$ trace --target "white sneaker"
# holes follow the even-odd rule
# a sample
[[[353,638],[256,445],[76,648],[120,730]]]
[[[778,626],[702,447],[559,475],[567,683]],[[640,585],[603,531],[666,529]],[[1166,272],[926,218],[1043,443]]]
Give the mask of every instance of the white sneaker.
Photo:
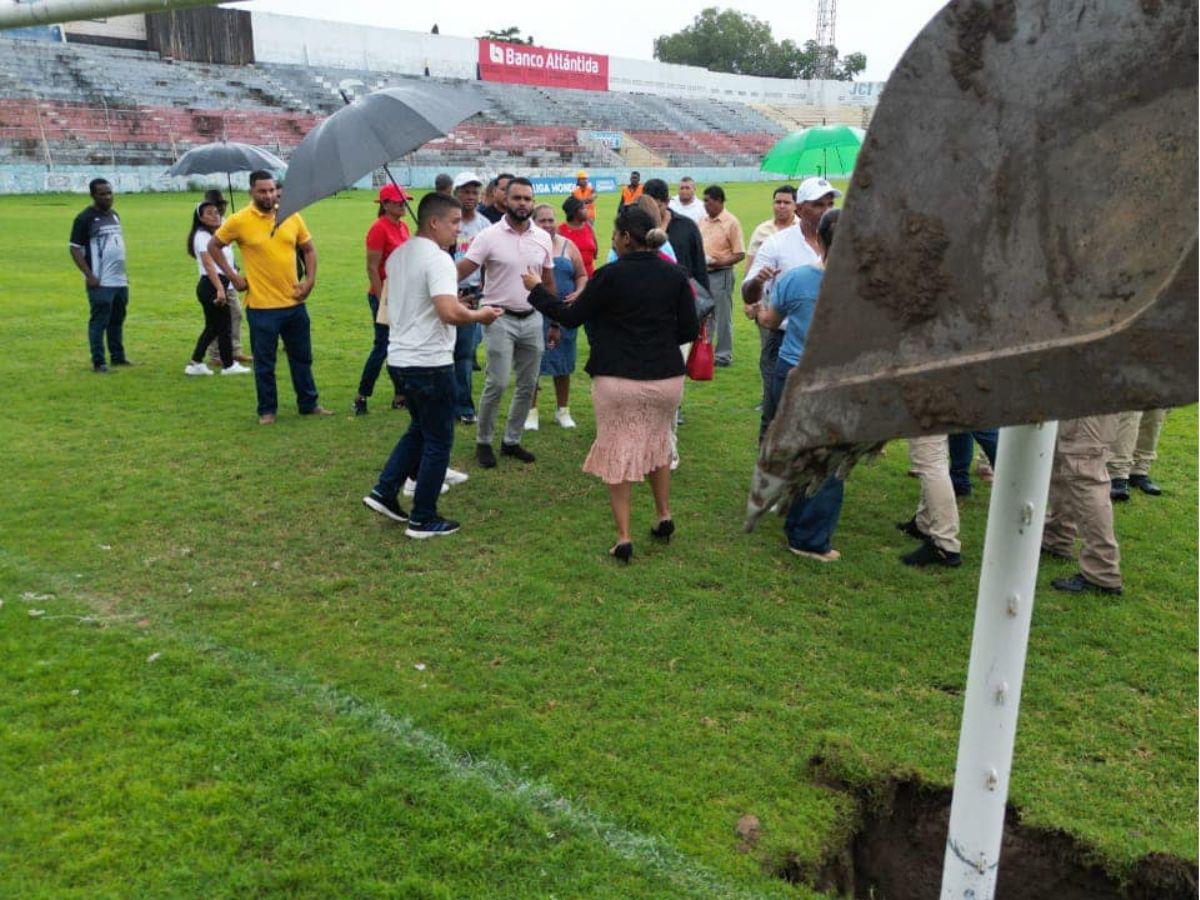
[[[467,473],[451,468],[447,468],[445,476],[445,484],[449,486],[453,486],[461,484],[467,481],[470,477]]]
[[[563,428],[568,429],[575,428],[576,424],[570,413],[569,408],[565,407],[559,407],[555,414],[555,421]]]
[[[669,467],[670,471],[674,471],[678,469],[680,464],[680,458],[677,452],[672,451],[672,454]]]
[[[229,367],[221,368],[221,375],[233,375],[246,374],[251,372],[251,369],[235,361]]]
[[[414,479],[406,479],[403,489],[403,492],[406,497],[411,497],[415,495],[416,483]],[[446,493],[450,486],[445,482],[443,482],[440,492],[442,494]]]
[[[209,376],[214,373],[202,362],[190,362],[185,368],[185,374],[191,376]]]
[[[531,431],[535,431],[539,430],[539,416],[537,408],[531,408],[528,412],[524,427],[524,430]]]

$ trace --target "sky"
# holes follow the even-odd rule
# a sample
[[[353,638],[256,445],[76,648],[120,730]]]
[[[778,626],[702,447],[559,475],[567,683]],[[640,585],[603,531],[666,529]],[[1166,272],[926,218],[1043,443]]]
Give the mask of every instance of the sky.
[[[647,3],[643,0],[611,0],[582,6],[593,14],[581,17],[579,2],[504,3],[493,0],[461,0],[433,5],[366,0],[251,0],[238,8],[426,32],[436,23],[441,34],[475,38],[487,31],[517,26],[541,46],[652,60],[654,37],[684,29],[705,6],[729,6],[770,23],[776,40],[789,38],[799,44],[815,36],[817,0],[741,0],[735,6],[715,0],[674,0],[668,3]],[[840,53],[863,52],[869,63],[860,80],[885,81],[904,50],[925,24],[944,4],[944,0],[837,0],[836,43]]]

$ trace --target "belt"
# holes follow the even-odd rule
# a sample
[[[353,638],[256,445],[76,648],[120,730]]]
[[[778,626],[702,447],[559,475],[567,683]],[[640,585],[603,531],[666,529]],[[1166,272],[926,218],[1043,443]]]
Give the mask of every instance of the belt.
[[[517,311],[502,307],[498,307],[503,310],[505,316],[520,319],[524,319],[534,314],[537,310],[531,307],[530,309],[523,311]]]

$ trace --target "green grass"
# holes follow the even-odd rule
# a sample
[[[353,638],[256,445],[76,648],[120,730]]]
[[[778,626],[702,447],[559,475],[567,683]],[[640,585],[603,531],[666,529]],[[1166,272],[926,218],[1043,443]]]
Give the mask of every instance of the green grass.
[[[317,383],[334,419],[298,419],[284,373],[278,425],[257,427],[251,379],[186,379],[181,372],[201,324],[184,243],[192,198],[178,195],[119,197],[133,278],[126,345],[139,366],[101,378],[89,373],[85,298],[64,246],[80,196],[0,197],[8,251],[0,271],[5,490],[0,525],[0,895],[202,894],[644,896],[755,894],[810,896],[770,875],[787,854],[814,860],[845,836],[854,804],[808,772],[810,755],[832,749],[848,770],[879,778],[904,771],[941,785],[952,779],[965,672],[988,493],[984,486],[963,507],[964,568],[955,572],[912,572],[895,561],[911,545],[892,528],[917,502],[902,445],[850,478],[838,541],[844,560],[826,568],[787,555],[776,519],[747,536],[740,530],[758,423],[757,334],[738,318],[734,365],[711,384],[689,384],[673,504],[680,531],[668,550],[641,539],[629,570],[604,557],[612,533],[604,487],[578,470],[594,431],[585,375],[576,376],[572,406],[581,428],[567,433],[550,424],[527,441],[539,462],[481,473],[471,463],[472,432],[459,428],[452,462],[473,476],[441,502],[466,527],[447,541],[413,543],[358,505],[408,418],[379,406],[361,420],[346,414],[370,340],[361,244],[374,205],[362,194],[330,199],[305,213],[320,251],[320,282],[311,300]],[[1127,592],[1120,600],[1071,598],[1045,589],[1069,564],[1046,564],[1040,576],[1011,794],[1027,821],[1076,834],[1118,873],[1150,851],[1196,860],[1196,412],[1192,407],[1169,416],[1154,474],[1169,492],[1116,510]],[[729,200],[747,231],[769,214],[768,186],[734,185]],[[760,843],[742,853],[733,826],[744,812],[763,822]],[[652,524],[646,491],[636,494],[636,535]]]

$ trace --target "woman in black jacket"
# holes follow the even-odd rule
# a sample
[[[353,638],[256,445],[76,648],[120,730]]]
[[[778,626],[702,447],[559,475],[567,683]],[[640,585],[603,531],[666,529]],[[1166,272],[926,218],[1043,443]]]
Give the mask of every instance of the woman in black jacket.
[[[699,330],[693,294],[683,271],[656,252],[667,238],[648,213],[637,206],[628,206],[617,216],[613,241],[619,259],[600,269],[575,301],[567,305],[540,286],[540,279],[528,274],[524,279],[532,306],[568,328],[587,323],[591,354],[585,369],[592,378],[592,395],[597,424],[597,435],[582,468],[606,482],[617,530],[617,542],[608,552],[626,564],[632,556],[630,517],[632,483],[649,478],[657,512],[657,524],[650,530],[653,537],[667,542],[675,530],[669,506],[671,428],[682,392],[685,368],[678,346],[696,339]]]

